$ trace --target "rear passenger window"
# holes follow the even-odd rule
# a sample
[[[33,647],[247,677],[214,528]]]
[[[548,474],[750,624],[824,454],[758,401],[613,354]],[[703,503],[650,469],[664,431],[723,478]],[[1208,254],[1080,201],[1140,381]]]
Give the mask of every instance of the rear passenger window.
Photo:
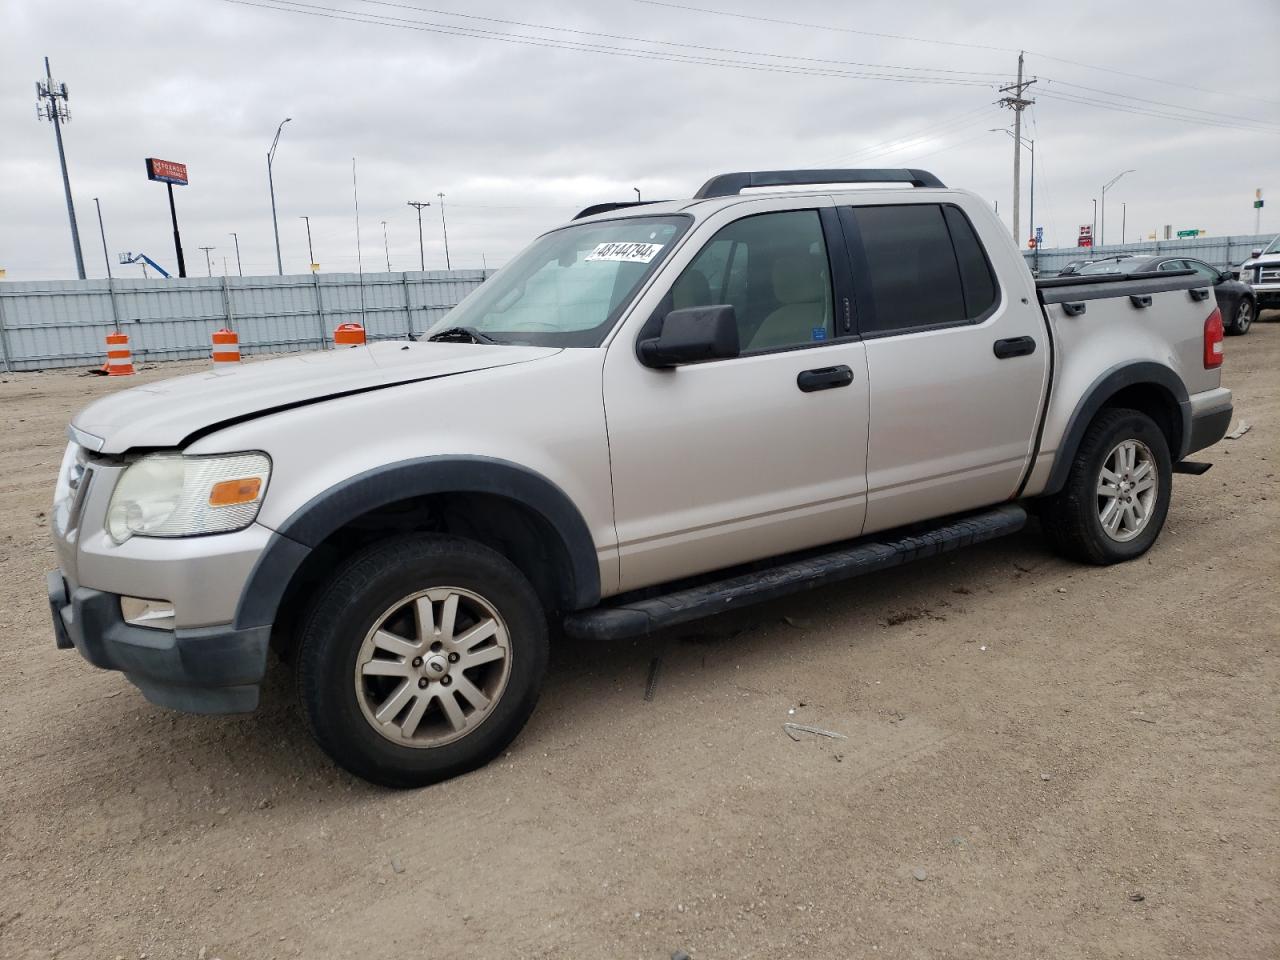
[[[957,208],[933,204],[852,207],[848,211],[860,235],[869,275],[862,281],[869,284],[873,309],[860,318],[863,334],[886,333],[979,320],[995,305],[998,295],[995,279],[981,245],[966,217]]]

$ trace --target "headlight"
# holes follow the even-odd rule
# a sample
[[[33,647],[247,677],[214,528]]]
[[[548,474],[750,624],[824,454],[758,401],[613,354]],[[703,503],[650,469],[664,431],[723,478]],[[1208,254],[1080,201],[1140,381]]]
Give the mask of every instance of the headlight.
[[[250,525],[258,513],[270,473],[270,460],[265,454],[257,452],[206,456],[186,456],[179,454],[156,454],[144,456],[126,469],[115,487],[107,513],[107,531],[118,545],[136,534],[154,537],[175,537],[235,531]]]

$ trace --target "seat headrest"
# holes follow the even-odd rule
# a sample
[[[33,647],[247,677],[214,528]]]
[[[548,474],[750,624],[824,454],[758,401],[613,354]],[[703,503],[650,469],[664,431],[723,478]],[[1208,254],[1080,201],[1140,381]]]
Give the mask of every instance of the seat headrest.
[[[774,261],[772,274],[775,299],[784,304],[820,302],[824,300],[824,264],[821,258],[810,254],[792,254],[780,257]]]

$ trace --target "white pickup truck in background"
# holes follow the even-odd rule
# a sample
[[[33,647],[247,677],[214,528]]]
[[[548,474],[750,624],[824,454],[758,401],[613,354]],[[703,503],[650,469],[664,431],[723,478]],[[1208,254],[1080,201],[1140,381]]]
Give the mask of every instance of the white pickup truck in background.
[[[1239,273],[1239,279],[1253,288],[1259,310],[1274,308],[1280,308],[1280,234],[1264,248],[1252,251],[1250,258],[1242,264]]]
[[[1223,322],[1206,279],[1190,270],[1035,280],[989,204],[920,170],[815,170],[726,174],[712,178],[689,200],[598,205],[541,237],[453,310],[426,338],[258,363],[140,387],[99,400],[76,416],[55,497],[54,530],[60,568],[48,578],[56,641],[103,668],[122,670],[154,703],[207,713],[253,710],[272,645],[294,666],[303,712],[320,745],[351,772],[386,785],[419,786],[484,764],[518,735],[539,696],[552,630],[610,641],[1020,530],[1032,509],[1053,547],[1083,562],[1108,564],[1141,556],[1158,537],[1170,505],[1173,473],[1208,469],[1185,458],[1221,439],[1232,416],[1231,393],[1221,385]]]

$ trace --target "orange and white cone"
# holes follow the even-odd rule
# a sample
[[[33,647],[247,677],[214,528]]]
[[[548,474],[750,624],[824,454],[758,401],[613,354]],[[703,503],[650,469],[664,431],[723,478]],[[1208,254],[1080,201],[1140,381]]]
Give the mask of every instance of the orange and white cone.
[[[353,346],[366,344],[366,330],[360,323],[343,323],[336,328],[334,334],[335,344]]]
[[[224,328],[213,332],[212,337],[212,359],[215,364],[233,362],[239,362],[241,358],[238,341],[238,334],[233,331]]]
[[[107,359],[106,368],[108,376],[120,376],[133,375],[135,371],[132,362],[128,336],[118,331],[114,331],[106,336]]]

